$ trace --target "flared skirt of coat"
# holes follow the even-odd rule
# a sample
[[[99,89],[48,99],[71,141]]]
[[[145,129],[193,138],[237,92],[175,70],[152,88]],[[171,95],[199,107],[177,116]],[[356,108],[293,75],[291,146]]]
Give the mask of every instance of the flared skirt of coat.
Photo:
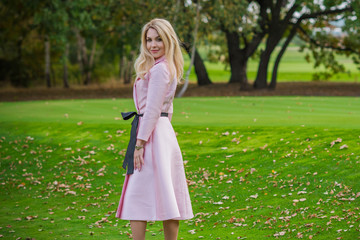
[[[193,218],[192,208],[186,180],[182,156],[176,137],[175,133],[168,117],[160,117],[154,130],[144,148],[144,164],[141,171],[135,170],[132,175],[126,175],[121,196],[116,214],[117,218],[127,220],[160,221],[173,219],[176,220],[183,220]]]

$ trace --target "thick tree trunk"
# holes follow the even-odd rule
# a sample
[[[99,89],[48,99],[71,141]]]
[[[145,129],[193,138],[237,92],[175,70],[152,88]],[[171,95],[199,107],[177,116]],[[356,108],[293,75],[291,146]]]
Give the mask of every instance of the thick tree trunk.
[[[261,53],[260,58],[260,63],[259,63],[257,75],[254,84],[254,88],[258,89],[262,89],[267,87],[267,77],[269,62],[272,54],[275,48],[280,41],[282,37],[285,30],[285,28],[281,28],[281,26],[275,25],[270,30],[269,36],[267,41],[265,50]]]
[[[240,59],[240,64],[238,68],[238,70],[235,70],[239,76],[242,81],[239,83],[241,83],[240,90],[249,90],[249,86],[250,87],[248,83],[247,72],[247,61],[248,61],[245,57]]]
[[[67,66],[69,51],[69,43],[66,43],[64,54],[63,65],[63,87],[65,88],[69,88],[68,75],[68,66]]]
[[[240,83],[241,85],[241,89],[243,90],[248,88],[247,69],[247,63],[248,59],[244,52],[240,50],[239,46],[240,46],[238,33],[234,32],[230,32],[226,31],[226,35],[228,48],[229,58],[231,70],[231,75],[229,83]]]
[[[267,88],[267,76],[269,63],[271,55],[275,48],[282,38],[284,34],[290,23],[291,18],[300,5],[296,3],[293,4],[285,15],[283,19],[281,19],[281,6],[286,2],[278,0],[274,7],[272,1],[265,2],[271,4],[268,6],[264,5],[262,6],[266,7],[261,10],[264,14],[269,10],[271,11],[271,19],[265,21],[269,21],[268,36],[266,43],[266,49],[261,53],[257,76],[254,83],[254,87],[258,89]],[[268,8],[270,5],[270,9]],[[277,63],[277,67],[279,63]],[[272,85],[274,86],[274,82]]]
[[[267,74],[269,62],[271,55],[272,51],[265,49],[266,50],[262,52],[260,58],[260,63],[259,63],[257,75],[254,84],[254,88],[259,89],[267,88]]]
[[[48,36],[45,36],[45,78],[48,89],[49,88],[53,85],[51,83],[50,72],[50,42]]]
[[[197,83],[200,87],[201,86],[212,84],[212,83],[208,75],[206,68],[202,59],[200,55],[197,50],[198,49],[195,49],[195,53],[194,64],[195,71],[197,78]],[[185,49],[191,59],[191,49],[189,44],[183,43],[180,45]]]
[[[209,78],[206,68],[202,59],[197,50],[198,49],[195,49],[195,53],[194,64],[195,71],[197,78],[197,83],[200,87],[201,86],[212,84],[211,80]]]
[[[245,57],[243,55],[233,54],[232,52],[232,60],[230,60],[231,74],[230,80],[229,83],[240,83],[242,89],[247,89],[248,85],[247,70],[247,60],[243,58]]]

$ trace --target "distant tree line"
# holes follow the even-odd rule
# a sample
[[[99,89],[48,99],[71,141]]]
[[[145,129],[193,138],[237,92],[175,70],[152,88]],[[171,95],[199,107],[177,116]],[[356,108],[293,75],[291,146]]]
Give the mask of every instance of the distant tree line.
[[[174,26],[180,38],[184,51],[190,55],[195,24],[196,8],[200,5],[200,20],[198,34],[198,40],[203,44],[211,45],[208,58],[214,61],[224,61],[230,65],[231,73],[229,83],[240,83],[241,89],[245,90],[251,87],[258,89],[276,87],[278,67],[287,48],[296,35],[302,40],[302,49],[309,49],[316,66],[324,65],[325,71],[317,73],[317,78],[327,78],[333,74],[345,71],[344,65],[336,61],[335,54],[344,54],[360,65],[360,2],[356,0],[313,1],[309,0],[195,0],[190,1],[180,0],[171,1],[159,0],[79,0],[75,1],[65,0],[1,0],[0,5],[0,39],[1,43],[0,60],[0,82],[23,87],[42,84],[51,87],[60,82],[57,78],[61,77],[62,86],[68,88],[72,84],[82,84],[87,85],[102,78],[122,79],[125,84],[130,83],[133,77],[133,63],[139,49],[141,26],[154,17],[167,18]],[[198,85],[212,84],[203,60],[196,48],[194,64]],[[255,82],[250,86],[247,76],[247,66],[249,59],[256,56],[260,58]],[[277,54],[273,68],[269,70],[269,60],[278,45],[281,49]],[[341,35],[330,34],[335,27],[341,30]]]

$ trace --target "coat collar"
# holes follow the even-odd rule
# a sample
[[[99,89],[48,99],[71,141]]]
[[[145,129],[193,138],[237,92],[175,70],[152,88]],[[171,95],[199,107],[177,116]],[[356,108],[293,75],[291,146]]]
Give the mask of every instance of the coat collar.
[[[166,59],[164,54],[163,56],[155,60],[155,64],[157,64],[165,60]]]

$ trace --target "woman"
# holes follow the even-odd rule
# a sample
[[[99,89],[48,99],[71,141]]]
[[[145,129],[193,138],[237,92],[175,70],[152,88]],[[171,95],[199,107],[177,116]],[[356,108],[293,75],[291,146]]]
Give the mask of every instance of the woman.
[[[123,187],[122,194],[116,214],[116,217],[130,221],[133,236],[135,240],[145,239],[145,233],[147,221],[163,221],[165,240],[177,239],[179,224],[179,220],[190,219],[193,215],[184,169],[182,157],[175,133],[170,122],[173,111],[173,100],[177,84],[183,73],[183,59],[178,39],[170,23],[163,19],[153,19],[142,28],[140,55],[135,62],[136,78],[133,90],[134,101],[138,113],[123,113],[124,119],[128,119],[135,115],[132,125],[132,134],[123,166],[127,165],[128,170]]]

